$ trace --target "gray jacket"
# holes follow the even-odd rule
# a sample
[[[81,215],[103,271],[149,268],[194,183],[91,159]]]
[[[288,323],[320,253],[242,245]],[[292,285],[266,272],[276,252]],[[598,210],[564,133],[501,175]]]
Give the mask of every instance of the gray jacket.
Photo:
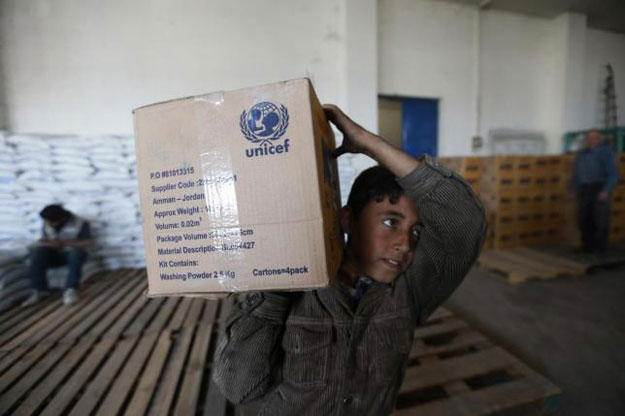
[[[459,285],[476,259],[482,246],[486,225],[482,206],[470,187],[461,177],[428,158],[412,172],[398,181],[408,196],[414,200],[424,226],[411,268],[390,285],[374,282],[353,311],[348,287],[335,280],[328,288],[287,296],[275,293],[250,293],[231,315],[215,356],[214,379],[227,398],[234,403],[249,403],[262,415],[386,415],[392,412],[403,377],[416,325],[423,322]]]

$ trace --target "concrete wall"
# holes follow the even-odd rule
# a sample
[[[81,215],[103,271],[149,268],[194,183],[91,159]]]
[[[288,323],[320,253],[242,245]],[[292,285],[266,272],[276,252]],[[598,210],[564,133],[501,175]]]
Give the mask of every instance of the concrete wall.
[[[587,126],[603,126],[603,96],[600,92],[603,87],[607,73],[605,65],[611,62],[615,75],[615,80],[617,103],[617,114],[619,126],[625,125],[625,35],[589,29],[586,37],[584,86],[584,116],[583,123]]]
[[[506,128],[520,130],[546,131],[550,121],[558,118],[557,106],[551,103],[554,89],[560,89],[556,74],[552,74],[555,68],[554,61],[554,30],[550,20],[526,17],[518,14],[489,11],[481,13],[480,77],[481,91],[481,135],[486,138],[492,129]]]
[[[560,99],[564,89],[561,73],[565,60],[562,37],[553,21],[497,11],[479,11],[474,7],[447,2],[399,0],[381,0],[379,4],[379,90],[380,94],[440,98],[439,155],[461,155],[472,154],[471,137],[478,133],[488,140],[489,130],[503,128],[544,132],[554,148],[559,140]],[[477,154],[489,153],[487,146]]]
[[[326,0],[315,2],[304,0],[160,0],[112,1],[78,0],[2,0],[0,4],[0,80],[0,127],[17,133],[76,134],[90,135],[133,134],[131,109],[139,106],[172,98],[238,88],[300,77],[310,77],[321,101],[337,104],[361,124],[377,132],[377,63],[376,0]],[[344,200],[356,174],[374,162],[364,155],[345,155],[339,160]]]
[[[439,98],[439,155],[469,153],[475,118],[474,79],[474,22],[477,12],[477,8],[442,1],[380,0],[378,4],[378,92],[383,95],[397,95],[417,97]]]
[[[472,154],[471,137],[477,133],[487,138],[489,130],[500,127],[542,131],[549,141],[549,151],[559,151],[561,134],[567,130],[598,125],[602,109],[598,90],[605,77],[604,65],[610,61],[615,68],[620,124],[625,122],[625,36],[586,28],[585,17],[568,13],[555,19],[542,19],[489,10],[480,12],[476,7],[436,0],[289,0],[229,1],[209,0],[110,1],[80,0],[3,0],[0,4],[0,126],[18,132],[96,134],[132,134],[131,108],[170,98],[306,76],[312,79],[322,101],[338,103],[363,126],[377,131],[377,94],[440,98],[439,155]],[[371,163],[365,158],[354,158],[356,171]]]
[[[302,0],[217,1],[197,0],[124,1],[66,0],[4,0],[1,4],[2,65],[4,72],[4,99],[7,111],[7,128],[17,132],[74,133],[92,134],[105,133],[132,133],[131,108],[165,99],[307,76],[312,79],[322,100],[345,105],[345,13],[343,0],[325,0],[321,3]]]
[[[378,90],[380,94],[440,98],[439,154],[443,156],[477,154],[488,154],[488,137],[491,130],[500,128],[540,132],[547,139],[547,152],[554,153],[561,152],[563,132],[597,125],[602,107],[598,97],[600,84],[605,80],[605,63],[611,62],[615,71],[620,125],[625,124],[625,36],[587,28],[585,16],[573,13],[565,13],[551,20],[492,10],[479,10],[475,7],[450,2],[427,0],[380,0],[378,10]],[[486,139],[486,147],[476,153],[471,150],[471,136],[478,134]]]

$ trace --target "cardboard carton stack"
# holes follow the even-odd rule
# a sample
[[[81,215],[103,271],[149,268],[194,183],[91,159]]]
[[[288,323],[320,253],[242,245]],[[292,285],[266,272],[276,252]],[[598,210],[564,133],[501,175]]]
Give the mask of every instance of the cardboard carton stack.
[[[484,161],[484,157],[448,157],[444,158],[440,158],[439,161],[449,168],[463,176],[467,182],[471,185],[474,191],[478,194],[480,193],[481,180],[483,173]]]
[[[564,243],[578,247],[581,243],[578,225],[579,206],[577,196],[570,191],[575,154],[564,155],[530,156],[457,157],[438,158],[440,162],[464,177],[478,194],[485,207],[489,226],[485,244],[485,248],[507,248]],[[611,198],[610,242],[620,242],[625,240],[625,153],[617,154],[617,165],[619,177],[619,183],[613,192]]]
[[[570,153],[561,156],[563,161],[564,189],[562,197],[563,202],[562,206],[563,224],[561,230],[561,239],[569,245],[578,246],[581,244],[581,237],[578,224],[579,210],[579,205],[577,197],[571,190],[572,182],[573,167],[575,159],[575,154]]]
[[[480,196],[486,210],[493,222],[490,230],[493,248],[502,248],[515,247],[519,245],[519,237],[518,233],[519,223],[519,214],[524,214],[528,212],[530,204],[530,199],[527,192],[528,181],[527,177],[529,166],[525,161],[513,156],[493,156],[484,159],[484,164]],[[521,221],[528,222],[529,218],[521,215]]]
[[[569,218],[564,214],[567,195],[566,188],[570,180],[568,156],[557,156],[499,156],[480,158],[474,157],[440,158],[441,162],[467,179],[479,196],[485,206],[489,228],[484,247],[505,248],[557,243],[562,240],[566,227],[576,231],[576,224],[573,217]]]
[[[458,173],[469,183],[476,194],[480,195],[481,191],[481,180],[483,175],[484,163],[484,157],[443,157],[438,159],[438,161],[450,169]],[[487,234],[484,243],[484,247],[492,247],[492,235],[491,231],[495,218],[494,212],[487,212],[487,220],[489,232]]]
[[[536,244],[556,244],[563,239],[563,228],[575,225],[573,221],[568,221],[563,214],[567,189],[567,175],[570,175],[564,162],[564,158],[560,155],[540,156],[532,158],[530,194],[535,222],[533,226],[535,230],[541,229],[542,235],[532,235],[529,245]]]
[[[612,195],[611,208],[611,221],[610,240],[613,242],[625,241],[625,153],[621,153],[617,155],[617,165],[619,178],[619,182]]]

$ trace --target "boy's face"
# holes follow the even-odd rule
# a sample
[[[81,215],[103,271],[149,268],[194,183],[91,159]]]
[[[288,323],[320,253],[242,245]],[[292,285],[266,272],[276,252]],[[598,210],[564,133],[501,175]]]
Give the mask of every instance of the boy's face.
[[[390,283],[409,267],[412,262],[422,226],[419,220],[416,207],[408,197],[402,195],[396,203],[392,204],[387,197],[382,202],[370,201],[362,210],[359,219],[354,219],[348,210],[343,222],[344,230],[350,234],[347,246],[347,259],[350,263],[350,268],[360,276],[368,276],[379,282]]]

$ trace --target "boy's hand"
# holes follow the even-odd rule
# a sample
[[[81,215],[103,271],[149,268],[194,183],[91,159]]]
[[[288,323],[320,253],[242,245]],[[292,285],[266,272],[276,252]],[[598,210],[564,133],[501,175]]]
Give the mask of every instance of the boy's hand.
[[[345,153],[368,153],[368,149],[366,145],[367,141],[367,135],[371,135],[369,132],[349,118],[343,111],[336,106],[331,104],[323,105],[327,119],[341,131],[344,137],[342,145],[333,151],[333,156],[337,157]]]
[[[331,122],[343,133],[344,139],[342,145],[333,152],[333,156],[337,157],[345,153],[363,153],[370,157],[380,164],[388,169],[397,177],[402,177],[408,174],[418,166],[419,162],[399,149],[394,147],[379,136],[372,133],[356,123],[343,113],[339,108],[334,105],[327,104],[323,106],[327,118]]]

